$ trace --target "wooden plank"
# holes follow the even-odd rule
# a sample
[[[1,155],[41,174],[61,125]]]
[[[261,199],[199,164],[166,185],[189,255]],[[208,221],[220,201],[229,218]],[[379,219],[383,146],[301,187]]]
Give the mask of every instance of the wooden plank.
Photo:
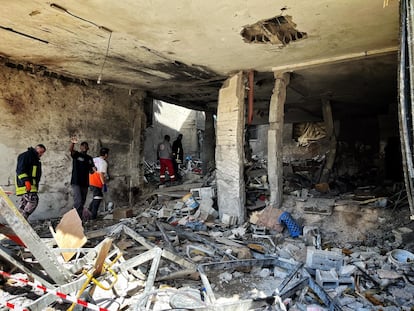
[[[52,234],[54,237],[59,248],[81,248],[88,241],[84,233],[82,222],[76,210],[77,209],[72,208],[69,212],[65,213],[60,222],[56,228],[56,232],[51,230]],[[77,252],[62,252],[61,254],[66,262],[70,260]]]
[[[101,275],[103,269],[103,265],[106,258],[112,245],[112,241],[114,241],[110,238],[106,238],[103,242],[98,254],[97,258],[94,265],[94,277],[99,277],[97,276]]]

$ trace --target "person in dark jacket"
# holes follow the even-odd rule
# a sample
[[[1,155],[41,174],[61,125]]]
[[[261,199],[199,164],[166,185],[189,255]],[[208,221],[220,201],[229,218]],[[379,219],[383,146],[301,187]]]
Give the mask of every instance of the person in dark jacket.
[[[71,180],[72,190],[74,202],[74,207],[77,211],[79,216],[82,218],[84,206],[87,196],[89,185],[89,174],[93,174],[95,167],[93,160],[91,156],[87,154],[89,149],[88,144],[86,141],[80,143],[80,151],[75,150],[75,145],[78,141],[77,137],[71,137],[71,143],[69,149],[72,160],[72,171]]]
[[[184,154],[182,145],[182,141],[183,135],[179,134],[174,142],[173,141],[172,148],[173,162],[175,174],[176,179],[180,180],[183,178],[182,177],[179,173],[179,165],[183,163],[183,156]]]
[[[39,200],[38,195],[39,185],[42,173],[40,158],[46,152],[46,148],[43,144],[39,144],[34,147],[29,147],[27,151],[18,155],[15,181],[16,191],[16,195],[21,197],[18,209],[26,219],[34,212],[38,205]]]

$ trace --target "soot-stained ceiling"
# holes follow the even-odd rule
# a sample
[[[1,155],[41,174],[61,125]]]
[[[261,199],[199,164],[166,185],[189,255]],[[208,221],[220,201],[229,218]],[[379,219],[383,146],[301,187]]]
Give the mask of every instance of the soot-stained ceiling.
[[[133,90],[138,89],[147,91],[150,96],[183,106],[200,110],[213,110],[217,107],[218,92],[224,80],[237,71],[255,71],[255,107],[266,110],[271,96],[274,82],[273,71],[291,71],[291,81],[288,87],[286,107],[286,119],[294,121],[321,118],[321,98],[330,98],[336,118],[351,117],[356,114],[375,114],[386,110],[389,104],[396,101],[399,30],[399,2],[395,0],[384,2],[380,0],[314,1],[301,0],[248,2],[236,0],[225,3],[221,1],[147,1],[125,0],[55,1],[10,1],[0,9],[0,56],[9,64],[22,64],[23,68],[31,67],[44,74],[88,84],[97,83]]]

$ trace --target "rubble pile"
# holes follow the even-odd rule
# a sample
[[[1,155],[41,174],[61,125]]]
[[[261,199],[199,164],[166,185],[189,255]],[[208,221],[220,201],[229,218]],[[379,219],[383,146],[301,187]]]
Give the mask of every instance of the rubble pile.
[[[1,240],[0,253],[3,259],[3,283],[0,299],[3,305],[38,310],[80,310],[84,304],[89,304],[88,308],[106,310],[316,310],[414,310],[414,232],[411,223],[391,221],[394,210],[353,203],[327,198],[314,198],[304,191],[286,196],[284,209],[276,209],[269,206],[251,211],[249,221],[240,225],[230,225],[219,221],[215,203],[215,186],[203,187],[200,183],[160,189],[147,198],[140,208],[116,208],[99,220],[79,225],[85,229],[85,237],[65,237],[78,226],[72,216],[70,224],[65,226],[65,217],[49,224],[33,224],[39,238],[22,236],[23,246],[8,239]],[[13,207],[2,201],[1,210],[11,220]],[[56,265],[53,269],[45,256],[34,255],[40,249],[55,259]],[[14,230],[29,230],[17,215]],[[78,240],[79,247],[63,247],[60,240],[74,244]],[[356,235],[347,235],[356,227],[360,228]],[[54,273],[56,266],[62,274],[62,278]],[[354,225],[356,220],[365,222]]]

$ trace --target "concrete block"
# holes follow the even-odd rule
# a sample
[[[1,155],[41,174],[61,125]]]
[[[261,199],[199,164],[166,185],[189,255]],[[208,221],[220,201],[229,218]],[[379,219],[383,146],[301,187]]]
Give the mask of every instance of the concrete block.
[[[355,288],[355,284],[354,279],[353,277],[339,276],[338,279],[338,286],[346,286],[353,289]]]
[[[216,196],[215,192],[215,188],[209,187],[204,187],[200,188],[196,188],[190,189],[190,191],[195,199],[199,199],[202,200],[207,199],[211,199],[215,197]]]
[[[113,212],[113,219],[120,219],[133,217],[133,212],[131,208],[115,208]]]
[[[174,215],[174,210],[168,207],[164,206],[158,211],[158,217],[161,218],[168,218]]]
[[[339,286],[339,279],[335,269],[332,269],[328,271],[321,270],[317,269],[319,270],[316,270],[316,281],[322,288],[327,289],[333,289]]]
[[[200,205],[199,209],[200,213],[199,218],[204,221],[214,221],[217,217],[218,219],[218,211],[217,211],[212,207],[213,205],[213,200],[211,199],[203,199],[199,201]]]
[[[318,250],[313,247],[307,247],[306,266],[312,269],[326,270],[336,269],[334,270],[339,271],[343,265],[343,258],[342,254],[335,252],[328,251]]]
[[[221,218],[222,223],[226,224],[227,225],[235,225],[237,222],[237,217],[235,216],[230,215],[226,214],[223,214]]]
[[[340,268],[339,273],[340,276],[349,277],[356,272],[357,268],[353,265],[346,265]]]

